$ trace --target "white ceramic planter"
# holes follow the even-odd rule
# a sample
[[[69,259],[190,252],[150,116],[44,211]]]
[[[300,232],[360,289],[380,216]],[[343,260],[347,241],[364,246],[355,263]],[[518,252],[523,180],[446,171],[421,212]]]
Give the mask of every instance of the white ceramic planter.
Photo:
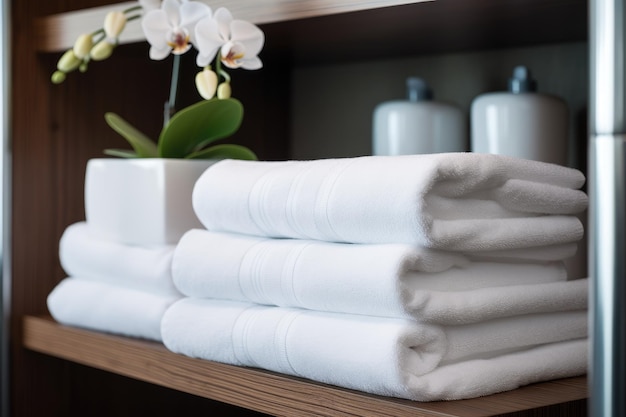
[[[212,160],[155,159],[113,159],[104,158],[88,160],[85,182],[85,210],[86,220],[94,237],[125,244],[138,245],[152,245],[175,244],[185,232],[192,228],[202,227],[193,211],[191,198],[194,185],[199,176],[216,161]]]

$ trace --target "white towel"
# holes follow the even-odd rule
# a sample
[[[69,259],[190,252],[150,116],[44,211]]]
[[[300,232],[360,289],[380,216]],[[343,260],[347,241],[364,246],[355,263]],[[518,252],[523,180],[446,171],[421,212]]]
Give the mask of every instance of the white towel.
[[[584,211],[587,205],[587,195],[579,190],[585,179],[581,172],[566,167],[498,155],[467,153],[446,153],[429,155],[379,156],[322,160],[269,162],[224,160],[210,167],[197,181],[193,193],[193,207],[202,224],[209,230],[222,231],[273,237],[285,237],[356,243],[410,243],[439,249],[467,251],[513,249],[576,242],[583,236],[583,226],[574,214]]]
[[[446,392],[446,398],[464,398],[496,392],[513,385],[584,372],[585,353],[581,348],[570,352],[563,344],[543,348],[569,355],[554,362],[527,363],[525,368],[517,361],[525,359],[523,349],[586,337],[587,316],[585,311],[524,316],[462,326],[433,326],[408,320],[328,313],[215,300],[185,298],[172,305],[164,315],[162,323],[163,343],[171,351],[193,357],[243,366],[256,367],[373,393],[413,399],[439,399],[439,392]],[[459,384],[458,380],[479,380],[474,374],[486,375],[481,368],[491,363],[500,365],[488,367],[493,372],[477,387]],[[463,375],[446,369],[458,366],[465,368]],[[530,353],[534,361],[539,358]],[[443,378],[436,374],[443,371]]]
[[[410,385],[406,388],[407,394],[401,396],[419,401],[455,400],[478,397],[515,389],[524,385],[556,379],[585,375],[587,371],[588,343],[587,338],[570,341],[554,343],[487,359],[470,360],[441,367],[422,377],[410,379]]]
[[[523,263],[472,262],[458,253],[432,250],[401,244],[362,245],[288,239],[271,239],[194,229],[187,232],[181,239],[174,253],[172,268],[175,285],[185,295],[200,298],[218,298],[305,309],[394,317],[414,318],[423,321],[439,323],[464,323],[512,315],[587,308],[587,282],[566,282],[566,271],[563,262]]]
[[[470,252],[464,252],[471,260],[492,260],[500,262],[511,261],[515,262],[526,261],[559,261],[570,260],[578,253],[580,242],[565,243],[552,245],[528,247],[529,248],[510,249]]]
[[[162,294],[180,295],[174,286],[171,273],[171,267],[174,245],[159,245],[150,247],[134,246],[108,241],[93,237],[86,222],[78,222],[67,227],[60,240],[59,247],[59,253],[60,263],[67,275],[89,279]]]
[[[76,278],[66,278],[59,283],[48,296],[47,301],[48,310],[54,319],[63,324],[134,337],[161,341],[160,325],[162,317],[168,307],[181,297],[163,295],[126,288],[101,282],[87,280]]]

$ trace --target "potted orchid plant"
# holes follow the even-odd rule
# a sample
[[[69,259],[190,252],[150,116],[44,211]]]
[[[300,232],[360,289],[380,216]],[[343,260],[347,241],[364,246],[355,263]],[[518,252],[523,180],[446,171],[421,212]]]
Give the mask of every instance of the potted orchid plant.
[[[72,48],[65,52],[58,62],[57,69],[51,77],[53,83],[63,83],[67,74],[76,70],[84,72],[92,61],[100,61],[110,57],[118,43],[118,39],[128,22],[139,19],[150,48],[149,57],[154,60],[163,60],[172,54],[174,58],[169,100],[165,107],[163,128],[157,141],[152,140],[115,113],[105,113],[105,120],[112,128],[126,139],[132,147],[132,151],[114,149],[106,150],[105,154],[130,158],[170,158],[209,159],[224,158],[257,159],[252,151],[242,146],[227,144],[208,146],[213,142],[228,137],[237,131],[243,118],[243,105],[231,96],[231,77],[224,68],[261,69],[262,63],[258,56],[264,44],[264,34],[259,28],[250,22],[235,19],[227,8],[219,8],[213,13],[211,7],[201,1],[181,0],[139,0],[138,4],[125,10],[110,12],[105,18],[103,27],[93,32],[79,36]],[[196,87],[203,101],[175,112],[175,101],[181,55],[190,51],[193,46],[197,51],[196,63],[202,69],[195,77]]]
[[[218,140],[227,138],[238,130],[243,117],[243,105],[231,95],[231,78],[227,70],[239,68],[251,70],[262,68],[262,63],[258,56],[264,44],[264,34],[257,26],[246,21],[234,19],[229,10],[222,8],[213,11],[209,5],[201,1],[183,0],[139,0],[135,6],[106,14],[102,28],[78,37],[73,47],[62,55],[51,78],[53,83],[62,83],[70,72],[85,72],[91,63],[109,58],[118,44],[118,39],[128,22],[139,20],[150,47],[149,56],[151,60],[162,60],[173,54],[173,67],[169,101],[165,105],[163,127],[157,140],[153,140],[115,113],[105,113],[105,119],[109,126],[127,140],[133,150],[111,149],[105,150],[106,155],[123,158],[96,158],[88,161],[85,179],[85,214],[92,236],[122,243],[137,245],[174,244],[189,229],[201,226],[192,208],[192,191],[196,180],[210,165],[221,159],[256,159],[256,155],[248,148],[233,144],[213,144]],[[197,49],[196,63],[200,69],[195,78],[195,84],[201,98],[199,102],[179,110],[174,109],[181,55]]]

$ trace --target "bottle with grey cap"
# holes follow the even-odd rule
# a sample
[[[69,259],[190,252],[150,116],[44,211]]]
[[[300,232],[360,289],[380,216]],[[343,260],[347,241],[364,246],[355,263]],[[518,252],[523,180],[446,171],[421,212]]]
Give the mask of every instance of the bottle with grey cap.
[[[471,106],[471,147],[473,152],[499,154],[565,165],[567,161],[568,113],[566,103],[559,97],[537,92],[537,82],[533,77],[530,70],[525,66],[516,66],[513,71],[513,76],[509,80],[508,91],[483,94],[474,99]]]
[[[394,100],[381,103],[374,109],[372,142],[374,155],[391,155],[424,154],[446,152],[459,152],[466,151],[468,147],[468,141],[467,122],[461,110],[452,104],[434,101],[432,90],[423,79],[416,77],[409,77],[406,82],[407,88],[407,100]]]

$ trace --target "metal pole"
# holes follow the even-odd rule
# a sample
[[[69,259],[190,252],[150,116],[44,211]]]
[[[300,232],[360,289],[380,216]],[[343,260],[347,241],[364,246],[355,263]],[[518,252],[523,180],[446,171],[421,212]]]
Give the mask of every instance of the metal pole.
[[[10,197],[11,193],[10,180],[10,143],[9,139],[10,131],[9,127],[10,111],[10,71],[9,67],[10,59],[10,8],[8,0],[0,0],[0,54],[2,58],[2,66],[0,70],[0,181],[0,188],[2,197],[0,201],[0,320],[0,416],[9,416],[10,407],[9,370],[10,362],[9,353],[11,286],[9,257],[10,253],[9,245],[10,233]]]
[[[590,296],[591,351],[590,358],[590,394],[589,409],[591,417],[626,417],[626,369],[625,365],[626,347],[625,339],[626,313],[626,118],[625,97],[626,93],[625,54],[626,39],[624,35],[626,17],[625,0],[590,0],[590,147],[589,152],[590,232],[589,271],[591,279]]]
[[[9,0],[0,0],[0,55],[2,59],[2,67],[0,67],[0,188],[2,197],[0,201],[0,416],[9,416],[9,365],[10,361],[9,354],[10,297],[11,285],[9,270],[9,260],[10,252],[8,247],[9,237],[9,212],[8,208],[10,200],[10,153],[8,149],[9,143],[9,119],[10,109],[9,72],[10,55],[9,44],[10,31]]]

